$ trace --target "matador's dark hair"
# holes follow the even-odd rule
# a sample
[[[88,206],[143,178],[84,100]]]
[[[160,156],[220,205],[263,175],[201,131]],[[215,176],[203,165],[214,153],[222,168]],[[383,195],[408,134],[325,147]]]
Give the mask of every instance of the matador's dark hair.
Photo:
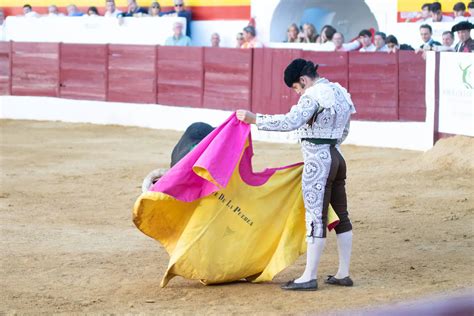
[[[317,70],[319,65],[313,63],[313,62],[299,58],[292,61],[286,68],[284,72],[284,80],[286,85],[291,88],[293,84],[299,82],[300,77],[305,75],[313,79],[319,76]]]

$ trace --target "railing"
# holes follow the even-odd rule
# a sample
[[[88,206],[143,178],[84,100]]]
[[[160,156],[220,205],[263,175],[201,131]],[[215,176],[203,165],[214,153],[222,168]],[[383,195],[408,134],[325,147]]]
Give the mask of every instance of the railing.
[[[312,60],[320,65],[319,71],[321,75],[346,87],[351,94],[358,112],[353,119],[383,121],[424,121],[426,116],[425,95],[425,62],[422,57],[411,52],[400,52],[396,54],[376,53],[313,52],[294,49],[274,49],[268,48],[249,50],[225,48],[179,47],[124,45],[0,42],[0,95],[15,95],[47,96],[64,98],[136,103],[154,103],[177,106],[185,106],[232,110],[242,108],[261,113],[283,113],[288,111],[291,105],[297,102],[298,96],[283,83],[283,70],[292,59],[300,57]]]

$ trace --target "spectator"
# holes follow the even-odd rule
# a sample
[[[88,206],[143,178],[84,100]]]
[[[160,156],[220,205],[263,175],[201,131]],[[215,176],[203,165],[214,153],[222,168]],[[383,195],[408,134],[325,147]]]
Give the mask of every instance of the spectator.
[[[307,23],[303,24],[303,32],[299,34],[300,42],[307,43],[316,43],[317,37],[318,36],[317,31],[314,25],[310,23]]]
[[[429,18],[430,20],[431,15],[430,10],[431,3],[426,3],[422,5],[421,9],[421,13],[417,16],[418,18],[418,22],[425,23],[426,23]]]
[[[139,6],[138,5],[136,1],[137,0],[128,0],[128,5],[127,12],[123,13],[120,14],[119,17],[134,17],[142,16],[148,14],[148,11],[145,9]]]
[[[359,41],[357,40],[352,41],[354,42],[348,43],[344,43],[344,37],[342,33],[338,32],[336,32],[332,37],[332,42],[334,45],[334,51],[351,51],[359,49],[360,45],[361,45]]]
[[[0,26],[3,26],[4,20],[5,19],[4,12],[2,8],[0,8]]]
[[[241,47],[242,48],[261,48],[264,46],[257,40],[256,35],[256,31],[254,26],[248,25],[243,29],[243,33],[245,41]]]
[[[220,35],[217,33],[213,33],[211,36],[211,47],[219,47],[220,45]]]
[[[162,16],[161,9],[161,7],[159,3],[155,1],[153,2],[152,2],[148,10],[148,15],[152,17],[158,17]]]
[[[374,43],[376,48],[375,51],[378,52],[388,52],[390,51],[386,44],[386,34],[383,32],[376,32],[374,36]]]
[[[174,10],[162,14],[165,15],[171,16],[184,17],[186,20],[186,35],[191,38],[191,28],[192,14],[190,10],[185,10],[185,5],[183,0],[174,0]]]
[[[23,13],[25,17],[38,17],[38,14],[34,11],[32,9],[31,5],[27,4],[26,3],[23,7]]]
[[[98,16],[99,14],[98,9],[96,7],[92,6],[90,7],[89,7],[87,11],[87,15],[92,16]]]
[[[388,48],[390,51],[388,52],[395,52],[398,50],[405,50],[414,51],[414,50],[410,45],[404,44],[399,45],[397,38],[393,35],[389,35],[386,39],[386,44]]]
[[[236,48],[241,48],[245,41],[244,36],[242,32],[238,32],[240,33],[237,33],[236,40]]]
[[[474,42],[470,35],[470,31],[474,28],[473,24],[467,21],[464,21],[457,24],[452,27],[452,33],[457,32],[458,38],[459,38],[459,42],[455,47],[455,51],[458,52],[474,52]]]
[[[427,23],[434,22],[452,22],[453,18],[449,16],[446,16],[442,14],[442,7],[440,2],[435,2],[430,5],[431,18],[426,21]]]
[[[122,13],[122,11],[118,10],[116,7],[115,0],[106,0],[106,11],[104,15],[106,17],[117,17],[121,15]]]
[[[359,41],[361,42],[362,46],[362,48],[358,51],[363,52],[374,52],[376,49],[375,45],[372,44],[372,33],[368,30],[362,30],[359,34]]]
[[[84,14],[78,10],[77,6],[73,4],[71,4],[66,7],[66,8],[68,15],[68,16],[72,17],[83,16]]]
[[[466,6],[463,2],[459,2],[455,4],[453,8],[454,16],[454,22],[458,23],[459,22],[468,20],[468,18],[464,16],[466,12]]]
[[[323,28],[323,29],[321,33],[321,38],[324,38],[325,42],[321,43],[318,50],[325,51],[335,51],[335,43],[333,43],[333,37],[337,30],[333,27],[329,25],[328,25]],[[322,39],[321,42],[323,41]]]
[[[474,23],[474,1],[471,1],[468,5],[468,9],[470,16],[468,20],[470,23]]]
[[[433,46],[438,46],[442,45],[438,42],[433,40],[432,37],[432,30],[431,26],[427,24],[424,24],[420,26],[420,33],[423,43],[420,47],[420,50],[432,50]],[[419,50],[416,51],[419,52]]]
[[[166,39],[165,46],[191,46],[191,39],[187,36],[182,33],[183,28],[183,24],[180,22],[176,22],[173,26],[173,36],[170,37]]]
[[[298,35],[299,31],[298,26],[294,23],[290,25],[287,30],[287,38],[285,42],[290,43],[298,42]]]
[[[454,44],[454,33],[450,31],[444,31],[442,35],[442,45],[440,46],[435,46],[433,47],[435,51],[440,51],[438,52],[447,51],[454,51],[453,42]]]
[[[49,6],[48,7],[48,16],[51,17],[59,16],[63,16],[65,14],[59,13],[59,11],[56,5],[51,5]]]

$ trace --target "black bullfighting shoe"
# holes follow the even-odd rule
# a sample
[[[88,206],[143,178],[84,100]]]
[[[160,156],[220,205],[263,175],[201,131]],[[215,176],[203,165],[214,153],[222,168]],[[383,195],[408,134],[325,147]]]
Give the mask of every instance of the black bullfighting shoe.
[[[325,281],[326,284],[336,285],[343,286],[353,286],[353,282],[352,279],[348,276],[344,278],[340,279],[335,278],[334,276],[328,275],[327,279]]]
[[[309,281],[301,283],[296,283],[292,280],[282,285],[281,288],[284,290],[303,291],[316,291],[318,287],[317,281],[318,280],[314,279]]]

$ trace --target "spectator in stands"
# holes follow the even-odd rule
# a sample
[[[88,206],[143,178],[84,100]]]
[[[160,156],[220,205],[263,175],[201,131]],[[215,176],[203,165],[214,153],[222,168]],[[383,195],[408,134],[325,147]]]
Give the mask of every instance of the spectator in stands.
[[[90,7],[89,7],[87,11],[87,15],[92,16],[98,16],[99,14],[98,9],[96,7],[92,6]]]
[[[459,22],[468,20],[468,18],[464,16],[466,12],[466,6],[463,2],[459,2],[455,4],[453,8],[454,18],[454,22],[458,23]]]
[[[183,29],[183,23],[179,22],[175,22],[173,26],[173,36],[170,37],[166,39],[165,46],[191,46],[191,40],[188,36],[184,35],[182,31]]]
[[[128,0],[128,7],[127,12],[123,13],[120,14],[119,17],[137,17],[145,15],[149,14],[148,13],[148,11],[146,9],[139,6],[138,5],[136,1],[137,0]]]
[[[409,46],[411,45],[403,44],[399,45],[397,38],[393,35],[389,35],[386,39],[386,44],[388,48],[390,51],[388,52],[395,52],[398,50],[405,50],[414,51],[413,47]]]
[[[314,25],[310,23],[307,23],[303,24],[303,30],[299,35],[299,41],[305,43],[316,43],[317,38],[318,36],[317,31]]]
[[[62,16],[65,14],[59,13],[58,7],[55,5],[51,5],[49,6],[48,7],[48,16],[51,17]]]
[[[294,23],[293,23],[288,27],[287,32],[287,38],[285,42],[290,43],[298,42],[298,36],[299,30],[298,26]]]
[[[431,18],[426,21],[427,23],[434,22],[452,22],[453,18],[449,16],[446,16],[442,14],[442,7],[440,2],[435,2],[430,5]]]
[[[121,11],[116,8],[115,0],[106,0],[106,11],[104,15],[106,17],[117,17],[122,14],[122,11]]]
[[[333,35],[332,42],[333,42],[335,47],[335,51],[339,51],[339,52],[343,51],[347,51],[346,50],[343,45],[344,43],[344,37],[342,33],[338,32],[337,32]]]
[[[191,28],[192,14],[190,10],[185,10],[185,5],[183,0],[174,0],[174,10],[167,12],[163,13],[163,15],[182,17],[186,18],[186,35],[191,38]]]
[[[219,47],[220,45],[220,35],[217,33],[213,33],[211,36],[211,47]]]
[[[444,31],[442,35],[442,45],[440,46],[435,46],[434,45],[433,50],[441,52],[444,51],[454,51],[454,45],[453,47],[454,41],[454,33],[450,31]]]
[[[474,23],[474,1],[471,1],[468,5],[468,9],[470,16],[468,20],[470,23]]]
[[[26,3],[23,7],[23,13],[25,17],[38,17],[39,15],[32,9],[31,5],[27,4]]]
[[[66,8],[68,15],[68,16],[72,17],[83,16],[84,14],[78,10],[77,6],[73,4],[71,4],[66,7]]]
[[[383,32],[376,32],[374,35],[374,43],[376,48],[375,51],[378,52],[388,52],[390,51],[386,44],[386,34]]]
[[[467,21],[464,21],[457,24],[452,27],[452,33],[457,32],[457,33],[459,39],[459,43],[455,46],[455,51],[458,52],[474,52],[474,40],[471,38],[470,33],[474,26],[473,24]]]
[[[236,38],[236,48],[241,48],[245,41],[245,40],[244,36],[242,32],[238,32],[240,33],[237,33]]]
[[[361,42],[362,48],[358,51],[363,52],[374,52],[376,49],[375,45],[373,45],[372,40],[372,33],[368,30],[362,30],[359,34],[359,41]]]
[[[333,43],[333,37],[337,30],[333,27],[329,25],[327,25],[322,29],[321,34],[321,43],[319,47],[318,46],[318,50],[323,51],[335,51],[335,43]]]
[[[0,8],[0,26],[3,26],[4,21],[5,17],[4,12],[2,8]]]
[[[259,42],[256,37],[256,31],[254,26],[248,25],[243,29],[243,33],[245,41],[241,47],[246,49],[249,48],[261,48],[263,47],[262,43]]]
[[[148,15],[152,17],[158,17],[162,16],[161,9],[161,7],[159,3],[155,1],[153,2],[152,2],[148,10]]]
[[[418,20],[418,22],[424,23],[428,22],[426,21],[431,18],[431,14],[430,9],[431,3],[426,3],[422,5],[421,9],[421,13],[417,16]]]
[[[317,42],[321,44],[323,44],[329,41],[329,39],[327,37],[327,32],[328,28],[330,28],[334,29],[333,27],[329,25],[325,25],[321,30],[320,37]]]
[[[417,51],[418,52],[422,50],[432,50],[433,46],[438,46],[442,45],[438,42],[433,40],[432,37],[432,30],[431,26],[427,24],[424,24],[420,26],[420,33],[423,43]]]

